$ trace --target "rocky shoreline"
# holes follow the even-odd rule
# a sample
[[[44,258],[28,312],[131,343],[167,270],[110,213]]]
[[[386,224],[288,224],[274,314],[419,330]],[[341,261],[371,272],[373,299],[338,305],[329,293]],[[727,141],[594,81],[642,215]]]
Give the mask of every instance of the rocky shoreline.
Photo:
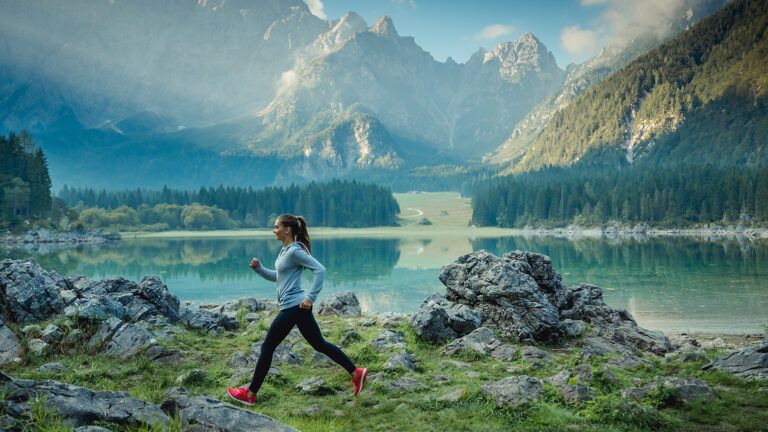
[[[42,228],[34,228],[23,234],[19,235],[14,235],[7,233],[0,235],[0,245],[27,245],[50,244],[98,243],[118,241],[122,239],[121,235],[116,232],[103,232],[100,230],[91,230],[84,232],[69,231],[61,232],[57,232]]]
[[[136,283],[123,278],[96,281],[77,275],[63,277],[38,265],[35,261],[0,261],[0,305],[5,313],[0,320],[0,391],[6,396],[0,404],[0,430],[24,430],[36,424],[35,416],[43,410],[69,428],[101,427],[111,431],[177,427],[198,430],[297,430],[317,419],[329,417],[351,429],[364,427],[352,413],[366,403],[372,416],[398,430],[398,417],[434,419],[434,407],[463,411],[460,421],[469,421],[487,409],[528,412],[538,405],[570,410],[585,423],[611,421],[614,426],[635,419],[591,417],[590,410],[602,404],[620,404],[624,410],[649,421],[669,422],[666,407],[683,410],[693,406],[728,403],[743,388],[757,389],[755,403],[768,405],[768,339],[680,335],[669,336],[640,327],[628,312],[605,305],[600,287],[586,284],[566,286],[546,256],[517,250],[499,257],[482,250],[461,257],[444,267],[440,275],[446,294],[429,296],[415,314],[362,314],[358,299],[350,292],[330,294],[318,304],[317,312],[325,334],[371,368],[369,399],[349,399],[346,380],[329,359],[311,350],[295,329],[277,351],[263,397],[256,409],[272,417],[226,403],[223,387],[247,383],[261,348],[261,339],[276,311],[275,301],[249,298],[195,308],[183,306],[158,278],[149,276]],[[113,391],[112,376],[123,368],[138,385],[131,393]],[[105,374],[106,384],[91,387],[93,373]],[[492,420],[501,430],[510,427],[504,417]],[[322,368],[330,368],[323,375],[297,378]],[[114,379],[125,387],[126,381],[119,372]],[[51,379],[69,376],[75,381]]]
[[[522,235],[533,236],[546,236],[572,238],[636,238],[640,239],[651,237],[692,237],[708,239],[720,239],[737,238],[751,240],[755,240],[768,238],[768,228],[757,228],[738,226],[722,226],[679,228],[653,228],[644,224],[633,226],[623,226],[614,224],[601,227],[570,226],[559,228],[545,228],[529,227],[511,230]]]

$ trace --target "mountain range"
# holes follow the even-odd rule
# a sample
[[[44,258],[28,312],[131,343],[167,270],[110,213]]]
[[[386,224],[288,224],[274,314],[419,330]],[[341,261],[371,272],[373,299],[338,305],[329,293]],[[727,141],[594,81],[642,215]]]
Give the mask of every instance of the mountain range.
[[[530,32],[488,50],[480,49],[465,63],[439,62],[407,36],[399,35],[391,18],[382,17],[370,25],[353,11],[333,22],[319,19],[299,0],[209,0],[156,2],[148,0],[72,1],[37,0],[32,2],[0,1],[3,10],[0,25],[0,134],[27,128],[47,153],[56,185],[114,187],[173,185],[180,188],[222,183],[254,186],[289,180],[316,179],[375,169],[406,170],[421,166],[464,165],[484,161],[509,168],[540,166],[523,157],[541,150],[540,137],[549,130],[551,122],[587,89],[608,77],[647,50],[717,9],[722,1],[695,1],[668,34],[639,37],[622,46],[609,46],[593,60],[561,70],[549,50]]]

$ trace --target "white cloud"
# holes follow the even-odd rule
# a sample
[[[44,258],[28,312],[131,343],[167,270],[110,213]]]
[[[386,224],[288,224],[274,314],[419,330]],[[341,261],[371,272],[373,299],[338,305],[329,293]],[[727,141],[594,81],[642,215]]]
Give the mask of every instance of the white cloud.
[[[417,7],[416,6],[416,0],[390,0],[390,2],[396,5],[403,6],[407,5],[413,8]]]
[[[601,47],[609,45],[623,45],[632,39],[644,33],[653,33],[660,37],[664,36],[672,30],[674,22],[684,17],[685,10],[701,0],[580,0],[580,4],[585,7],[597,6],[604,9],[589,29],[576,26],[564,27],[561,32],[561,43],[564,49],[571,55],[573,60],[581,61],[596,53]]]
[[[475,36],[476,39],[492,40],[512,33],[514,31],[514,27],[512,26],[500,24],[493,24],[485,27],[477,34]]]
[[[610,0],[605,11],[601,14],[600,23],[604,28],[606,33],[608,43],[624,43],[643,33],[652,32],[659,36],[663,36],[671,31],[673,22],[684,17],[684,11],[697,0],[645,0],[641,1],[631,0]]]
[[[599,50],[600,46],[596,33],[591,30],[582,29],[577,26],[565,27],[561,32],[561,44],[566,51],[573,57],[587,57],[594,54]]]
[[[322,0],[304,0],[312,14],[322,19],[327,19],[327,17],[324,10],[324,6]]]

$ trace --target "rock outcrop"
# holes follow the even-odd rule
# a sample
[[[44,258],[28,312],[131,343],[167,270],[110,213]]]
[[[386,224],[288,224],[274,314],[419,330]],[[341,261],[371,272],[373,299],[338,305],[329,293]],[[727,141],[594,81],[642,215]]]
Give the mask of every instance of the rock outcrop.
[[[3,407],[6,414],[12,418],[25,419],[31,415],[34,400],[44,400],[46,410],[61,418],[65,425],[73,427],[86,427],[102,421],[132,428],[151,429],[166,429],[171,425],[173,416],[179,418],[184,430],[208,430],[225,431],[265,430],[287,432],[295,430],[269,417],[236,407],[209,397],[200,396],[194,397],[183,394],[173,394],[160,405],[144,401],[131,397],[125,392],[95,391],[85,388],[49,380],[39,381],[15,379],[0,372],[0,390],[4,395]],[[92,428],[82,430],[97,430]]]
[[[738,350],[723,357],[705,366],[705,370],[715,369],[729,372],[743,378],[754,378],[764,380],[768,380],[768,338],[765,338],[757,345]]]
[[[610,308],[603,300],[601,287],[582,283],[570,288],[565,285],[560,274],[554,270],[548,256],[522,251],[514,251],[498,257],[484,250],[461,256],[454,262],[443,267],[439,277],[446,288],[445,299],[435,295],[427,298],[413,318],[411,323],[416,333],[426,340],[435,343],[443,343],[463,336],[481,325],[498,329],[501,337],[529,344],[561,342],[582,336],[588,323],[591,328],[590,334],[580,340],[585,355],[601,355],[617,351],[627,356],[642,353],[662,355],[675,349],[663,333],[640,328],[627,311]]]
[[[327,296],[320,304],[318,311],[318,315],[358,316],[362,315],[359,301],[355,295],[355,294],[349,291],[341,291]]]

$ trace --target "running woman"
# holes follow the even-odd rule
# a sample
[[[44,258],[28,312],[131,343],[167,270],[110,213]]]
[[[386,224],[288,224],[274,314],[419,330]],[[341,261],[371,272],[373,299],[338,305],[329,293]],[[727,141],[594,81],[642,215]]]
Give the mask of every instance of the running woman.
[[[365,385],[368,372],[367,368],[357,368],[341,349],[325,340],[313,315],[312,306],[323,286],[325,269],[311,254],[311,243],[304,217],[284,214],[276,219],[273,231],[276,239],[282,242],[283,246],[275,262],[275,270],[266,269],[256,257],[251,260],[250,267],[265,279],[277,283],[277,295],[279,311],[266,334],[250,385],[242,388],[228,387],[227,392],[235,400],[249,406],[256,402],[258,392],[271,365],[274,351],[295,325],[314,349],[326,355],[350,373],[356,397]],[[301,284],[301,273],[305,267],[314,273],[312,286],[308,293],[303,290]]]

